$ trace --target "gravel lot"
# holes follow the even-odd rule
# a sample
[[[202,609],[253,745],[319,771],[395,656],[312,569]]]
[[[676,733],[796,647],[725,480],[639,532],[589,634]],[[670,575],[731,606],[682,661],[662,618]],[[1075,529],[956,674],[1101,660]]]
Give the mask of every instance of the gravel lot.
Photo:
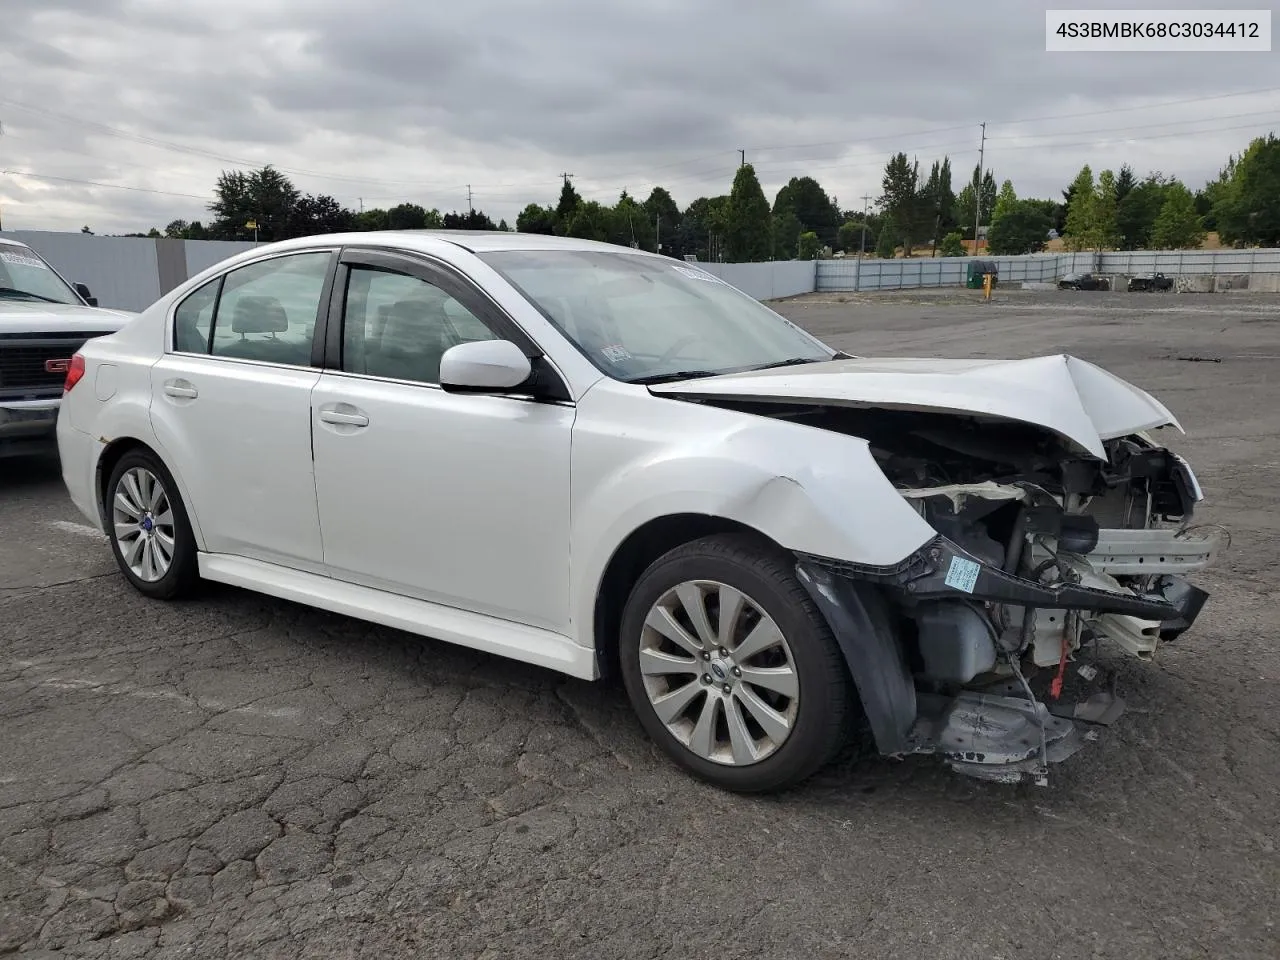
[[[780,304],[782,311],[837,346],[869,355],[1019,356],[1070,351],[1155,391],[1182,419],[1189,436],[1173,440],[1194,462],[1210,500],[1204,517],[1229,527],[1234,545],[1202,583],[1213,595],[1196,629],[1163,651],[1158,665],[1119,664],[1128,715],[1060,769],[1049,788],[991,786],[956,777],[925,757],[838,767],[785,797],[746,800],[685,779],[642,738],[618,689],[578,681],[232,589],[210,588],[201,600],[166,607],[127,590],[105,547],[66,500],[55,465],[0,463],[0,953],[36,957],[584,957],[1274,958],[1280,954],[1280,829],[1276,615],[1280,545],[1280,298],[1255,296],[998,293],[989,305],[973,293],[809,296]]]

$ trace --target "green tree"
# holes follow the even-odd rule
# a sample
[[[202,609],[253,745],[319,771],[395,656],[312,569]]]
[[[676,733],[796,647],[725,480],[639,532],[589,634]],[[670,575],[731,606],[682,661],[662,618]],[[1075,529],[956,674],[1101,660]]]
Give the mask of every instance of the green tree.
[[[1267,246],[1280,246],[1280,139],[1272,133],[1265,138],[1256,138],[1238,159],[1233,158],[1224,172],[1221,185],[1215,188],[1212,209],[1221,239],[1234,246],[1262,245]]]
[[[356,220],[354,213],[340,204],[335,198],[325,195],[303,195],[297,199],[288,215],[284,232],[285,236],[292,237],[347,232],[354,228]]]
[[[529,203],[517,217],[517,230],[522,233],[550,235],[555,233],[556,214],[555,210],[549,207],[543,207],[535,203]]]
[[[680,243],[680,211],[670,193],[663,187],[654,187],[643,204],[647,219],[653,225],[656,232],[654,250],[679,257],[684,253]]]
[[[899,152],[888,161],[882,180],[882,194],[879,200],[879,205],[887,217],[892,219],[902,242],[905,256],[910,256],[914,239],[919,236],[921,224],[921,203],[918,161],[908,161],[905,153]]]
[[[773,258],[779,260],[790,260],[798,258],[799,238],[804,231],[804,227],[794,209],[788,204],[780,209],[776,208],[771,216],[771,223]]]
[[[1041,251],[1044,247],[1053,222],[1042,207],[1031,201],[1020,201],[1015,199],[1004,203],[997,202],[997,210],[988,233],[988,249],[993,255],[1021,255]]]
[[[1152,233],[1152,245],[1158,249],[1198,249],[1204,241],[1205,233],[1202,218],[1196,213],[1194,196],[1183,184],[1175,182],[1166,188],[1164,203],[1155,221]]]
[[[245,225],[251,221],[257,224],[257,235],[260,242],[287,239],[294,209],[301,195],[288,178],[270,166],[253,171],[224,171],[218,178],[214,191],[215,198],[208,206],[215,218],[209,229],[216,239],[234,239],[254,236],[255,230]]]
[[[1146,249],[1150,247],[1153,226],[1163,204],[1169,183],[1160,173],[1151,173],[1128,191],[1118,203],[1116,221],[1119,245],[1124,249]]]
[[[894,258],[896,254],[896,248],[899,241],[900,232],[892,216],[887,215],[883,218],[880,232],[876,242],[875,251],[877,257],[888,259]]]
[[[654,242],[654,231],[646,210],[624,190],[615,206],[609,209],[608,241],[623,246],[634,246],[639,249],[652,250]]]
[[[496,230],[496,224],[482,210],[471,210],[465,214],[454,212],[443,215],[443,229],[450,230]]]
[[[1001,186],[993,209],[991,225],[1004,214],[1008,212],[1013,205],[1018,202],[1011,180],[1006,179]]]
[[[731,262],[757,262],[769,260],[771,251],[771,217],[769,205],[752,165],[744,164],[737,170],[729,197],[725,229],[725,256]]]
[[[576,235],[568,232],[568,226],[583,201],[566,176],[565,176],[559,200],[556,207],[554,220],[557,234],[574,236]]]
[[[1068,191],[1068,207],[1063,235],[1067,249],[1076,251],[1088,249],[1094,246],[1097,233],[1097,216],[1096,211],[1097,197],[1092,170],[1087,163],[1080,171]]]
[[[989,170],[980,176],[978,167],[976,164],[972,177],[957,197],[955,206],[956,214],[956,224],[965,237],[972,238],[976,205],[980,208],[980,222],[984,225],[990,224],[998,194],[998,190],[993,173]],[[980,190],[975,191],[975,184],[979,184]]]
[[[939,247],[939,252],[942,257],[956,257],[965,255],[965,248],[963,242],[963,237],[959,231],[952,231],[944,236]]]
[[[727,221],[726,216],[729,200],[727,194],[713,198],[701,197],[692,202],[682,216],[680,234],[681,243],[686,252],[693,253],[698,259],[715,262],[722,258]]]
[[[928,178],[920,191],[920,206],[935,247],[941,235],[951,231],[956,226],[956,198],[952,190],[951,168],[949,158],[944,157],[942,161],[935,161],[932,167]]]
[[[776,222],[786,209],[793,211],[803,231],[816,232],[824,245],[834,245],[837,241],[838,229],[841,221],[838,206],[815,179],[807,177],[791,178],[776,196],[772,211]],[[788,258],[793,254],[796,248],[793,241],[789,246]]]
[[[1118,243],[1116,184],[1115,174],[1110,169],[1102,171],[1098,179],[1097,196],[1094,210],[1095,220],[1095,247],[1099,249],[1114,249]]]
[[[875,241],[875,233],[870,229],[868,224],[860,220],[847,220],[840,228],[838,234],[839,249],[847,253],[857,253],[868,240],[873,246]]]
[[[1115,196],[1118,204],[1123,202],[1128,195],[1137,185],[1136,177],[1131,167],[1127,163],[1122,165],[1116,179],[1115,186]]]
[[[817,260],[823,246],[821,239],[815,231],[805,231],[798,237],[798,251],[797,260]]]
[[[420,205],[409,203],[402,203],[388,210],[386,218],[387,229],[398,230],[440,229],[443,225],[443,218],[437,209],[427,210]]]
[[[563,235],[575,238],[607,242],[611,225],[610,218],[611,211],[596,201],[579,201],[567,220],[561,228]]]

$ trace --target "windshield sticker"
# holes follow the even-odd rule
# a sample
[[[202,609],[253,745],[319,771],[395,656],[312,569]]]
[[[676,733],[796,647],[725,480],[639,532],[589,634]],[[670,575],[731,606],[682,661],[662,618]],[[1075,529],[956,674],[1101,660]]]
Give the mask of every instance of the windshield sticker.
[[[675,264],[672,268],[681,274],[692,279],[715,283],[723,283],[720,279],[712,275],[693,269]]]
[[[623,345],[608,345],[601,348],[600,352],[611,362],[617,363],[632,359],[631,355]]]
[[[40,259],[17,252],[4,251],[0,250],[0,261],[48,270],[48,266]]]

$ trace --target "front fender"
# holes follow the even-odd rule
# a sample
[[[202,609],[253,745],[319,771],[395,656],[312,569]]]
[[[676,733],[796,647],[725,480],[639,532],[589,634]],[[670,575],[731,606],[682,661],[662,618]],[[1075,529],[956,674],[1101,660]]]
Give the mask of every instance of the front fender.
[[[578,642],[591,646],[594,604],[609,560],[630,534],[653,519],[682,514],[698,514],[731,520],[756,530],[791,551],[867,565],[886,566],[902,561],[937,534],[911,507],[880,471],[865,440],[778,420],[672,400],[673,413],[680,417],[653,427],[623,431],[594,428],[591,413],[582,410],[575,431],[573,470],[575,490],[571,535],[573,628]]]

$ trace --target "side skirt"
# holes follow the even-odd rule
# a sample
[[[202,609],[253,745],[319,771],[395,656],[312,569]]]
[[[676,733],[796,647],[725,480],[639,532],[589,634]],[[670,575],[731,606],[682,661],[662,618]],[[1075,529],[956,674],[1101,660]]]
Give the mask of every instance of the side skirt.
[[[554,670],[586,681],[599,678],[594,650],[576,644],[570,638],[552,632],[259,561],[222,554],[199,553],[199,574],[204,578],[465,647]]]

